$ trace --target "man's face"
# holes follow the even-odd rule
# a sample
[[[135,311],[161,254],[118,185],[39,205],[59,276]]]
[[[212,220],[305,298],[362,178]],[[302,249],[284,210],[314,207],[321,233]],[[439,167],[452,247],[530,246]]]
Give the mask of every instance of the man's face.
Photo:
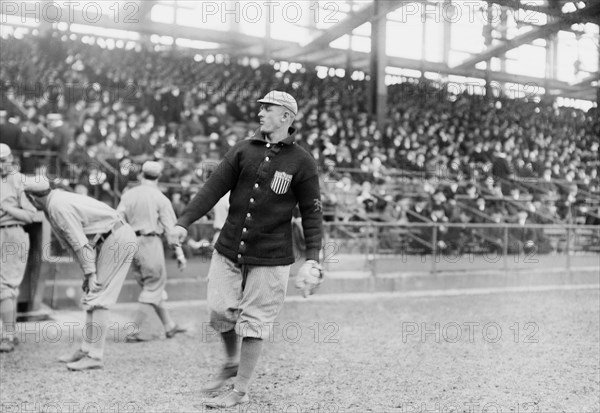
[[[289,115],[284,115],[287,111],[281,106],[266,104],[262,104],[260,107],[259,114],[258,114],[260,125],[260,132],[269,134],[285,126],[285,121]]]
[[[129,175],[129,174],[133,168],[132,161],[128,158],[124,158],[119,162],[120,167],[120,171],[122,175]]]
[[[13,158],[12,154],[0,159],[0,176],[5,177],[16,170],[13,162]]]
[[[443,193],[439,192],[436,192],[433,196],[434,201],[439,204],[444,203],[446,200],[446,198]]]
[[[43,198],[34,195],[30,193],[26,192],[27,197],[30,202],[36,209],[41,211],[44,210],[44,205]]]

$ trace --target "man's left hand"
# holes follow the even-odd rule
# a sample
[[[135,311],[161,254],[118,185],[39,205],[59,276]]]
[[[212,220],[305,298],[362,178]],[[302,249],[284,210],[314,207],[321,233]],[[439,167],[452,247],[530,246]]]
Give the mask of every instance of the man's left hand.
[[[302,291],[303,298],[306,298],[310,295],[314,294],[322,282],[323,280],[323,268],[317,261],[311,260],[307,260],[300,268],[297,274],[295,286]]]
[[[174,250],[175,250],[176,257],[178,265],[179,270],[182,271],[186,268],[187,264],[187,261],[183,252],[183,250],[181,246],[175,246]]]
[[[183,256],[177,258],[178,268],[180,271],[184,271],[187,265],[187,261],[185,257]]]

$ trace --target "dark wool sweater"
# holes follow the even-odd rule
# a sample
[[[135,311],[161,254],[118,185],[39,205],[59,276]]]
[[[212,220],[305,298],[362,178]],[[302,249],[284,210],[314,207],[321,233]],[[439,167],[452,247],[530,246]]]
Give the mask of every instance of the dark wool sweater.
[[[295,129],[289,128],[289,137],[278,143],[268,143],[259,131],[252,138],[239,142],[230,149],[205,184],[184,210],[177,224],[186,228],[211,210],[221,197],[231,190],[228,216],[215,246],[216,250],[234,262],[241,264],[269,266],[288,265],[294,262],[291,219],[294,207],[298,204],[301,213],[303,230],[305,238],[307,259],[319,261],[322,238],[322,211],[317,166],[311,155],[294,142]]]

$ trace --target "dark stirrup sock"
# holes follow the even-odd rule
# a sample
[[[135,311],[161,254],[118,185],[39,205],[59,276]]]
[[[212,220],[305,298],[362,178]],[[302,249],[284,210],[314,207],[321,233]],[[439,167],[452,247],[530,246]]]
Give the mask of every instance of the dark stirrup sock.
[[[225,347],[227,358],[226,364],[229,365],[237,363],[238,349],[238,338],[235,329],[233,329],[228,331],[220,333]]]
[[[240,362],[237,375],[235,379],[235,383],[234,388],[241,393],[246,393],[255,368],[261,353],[263,345],[263,340],[261,339],[249,337],[245,337],[242,341],[241,349]]]

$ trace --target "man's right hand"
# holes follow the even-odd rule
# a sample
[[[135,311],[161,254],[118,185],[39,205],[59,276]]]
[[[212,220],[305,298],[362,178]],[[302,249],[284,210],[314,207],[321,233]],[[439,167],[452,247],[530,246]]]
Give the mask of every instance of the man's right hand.
[[[86,275],[82,284],[82,289],[85,294],[88,294],[89,292],[89,279]]]
[[[172,228],[167,237],[168,242],[171,247],[181,246],[186,238],[188,233],[187,229],[181,226],[177,225],[173,228]]]
[[[82,289],[86,294],[91,293],[95,293],[100,291],[102,287],[102,285],[98,280],[97,276],[95,272],[87,274],[85,274],[85,278],[82,287]]]

